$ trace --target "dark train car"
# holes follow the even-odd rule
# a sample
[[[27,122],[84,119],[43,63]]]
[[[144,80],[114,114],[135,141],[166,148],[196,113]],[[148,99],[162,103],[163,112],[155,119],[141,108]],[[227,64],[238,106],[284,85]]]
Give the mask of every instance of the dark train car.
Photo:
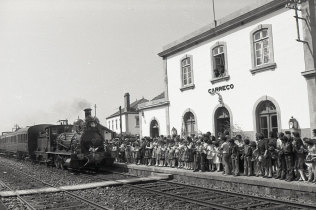
[[[19,129],[14,132],[9,133],[4,135],[0,137],[1,144],[0,149],[5,153],[12,156],[17,156],[18,158],[22,158],[29,157],[33,159],[35,158],[35,152],[37,149],[37,140],[41,132],[44,132],[46,127],[51,125],[49,124],[42,124],[38,125],[30,126],[28,127]]]
[[[48,152],[54,152],[63,151],[62,146],[57,144],[56,140],[59,135],[66,132],[72,132],[73,125],[68,125],[68,122],[65,121],[65,122],[59,125],[53,125],[46,127],[44,132],[40,133],[38,138],[37,139],[37,149],[35,153],[37,161],[47,163],[50,157],[49,158]]]

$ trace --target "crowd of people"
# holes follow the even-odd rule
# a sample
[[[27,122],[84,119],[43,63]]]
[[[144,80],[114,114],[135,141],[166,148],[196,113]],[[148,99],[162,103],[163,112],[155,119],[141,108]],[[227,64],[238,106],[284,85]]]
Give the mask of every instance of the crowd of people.
[[[154,138],[145,137],[141,139],[137,138],[114,139],[110,141],[105,141],[105,147],[111,154],[115,161],[130,164],[140,164],[150,166],[180,168],[196,172],[215,171],[219,172],[222,171],[223,175],[246,176],[259,176],[267,178],[274,178],[289,181],[306,181],[316,183],[316,129],[313,129],[313,138],[301,138],[299,133],[287,131],[284,133],[279,133],[276,139],[272,132],[269,138],[265,138],[263,134],[259,133],[256,134],[256,140],[243,139],[241,135],[231,137],[228,132],[222,135],[217,140],[210,132],[196,137],[194,135],[184,138],[176,135],[167,137],[162,136]]]

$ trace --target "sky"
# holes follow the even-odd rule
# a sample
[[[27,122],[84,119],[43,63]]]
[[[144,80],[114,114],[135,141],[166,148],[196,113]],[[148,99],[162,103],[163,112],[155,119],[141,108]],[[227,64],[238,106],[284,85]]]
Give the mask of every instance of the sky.
[[[213,18],[212,0],[0,0],[0,132],[10,131],[16,123],[21,127],[44,123],[56,124],[58,120],[67,119],[72,122],[79,117],[84,118],[83,108],[92,108],[96,103],[97,109],[97,116],[104,125],[106,117],[117,111],[119,106],[124,104],[124,93],[129,92],[132,102],[143,97],[149,100],[163,92],[163,61],[157,54],[162,51],[162,47],[212,22]],[[223,17],[258,0],[215,0],[215,11],[216,19]]]

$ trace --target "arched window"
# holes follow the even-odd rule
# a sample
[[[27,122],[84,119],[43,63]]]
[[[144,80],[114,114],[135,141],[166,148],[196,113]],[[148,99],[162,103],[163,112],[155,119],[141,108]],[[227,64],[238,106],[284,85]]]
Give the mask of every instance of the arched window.
[[[227,49],[226,42],[216,42],[216,44],[211,47],[212,74],[212,78],[211,81],[213,84],[217,82],[226,81],[224,80],[229,80],[228,68],[227,61]]]
[[[194,88],[193,72],[193,68],[192,66],[193,60],[192,56],[187,55],[181,59],[181,80],[182,86],[180,90],[182,91],[187,89],[191,89]]]
[[[192,134],[196,134],[196,123],[195,118],[193,113],[189,111],[188,113],[187,111],[183,118],[184,126],[184,135],[186,136],[190,136]]]
[[[272,132],[275,137],[277,137],[278,129],[278,119],[276,107],[271,101],[267,100],[265,100],[260,103],[257,108],[257,112],[258,130],[259,132],[263,133],[263,135],[267,138],[268,138],[271,132]]]
[[[264,25],[260,25],[255,28],[251,33],[250,35],[251,43],[252,65],[251,73],[255,73],[267,70],[273,70],[277,67],[274,61],[273,44],[272,33],[272,25],[268,24]]]

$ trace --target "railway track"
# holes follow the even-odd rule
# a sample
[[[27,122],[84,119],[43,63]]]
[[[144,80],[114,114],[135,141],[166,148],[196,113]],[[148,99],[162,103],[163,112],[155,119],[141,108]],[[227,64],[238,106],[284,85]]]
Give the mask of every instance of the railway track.
[[[297,203],[292,202],[260,197],[249,195],[242,195],[242,194],[215,189],[211,189],[168,181],[156,181],[158,182],[153,182],[138,184],[127,184],[122,182],[123,188],[128,190],[131,193],[141,197],[144,195],[149,195],[162,201],[161,205],[163,209],[261,209],[316,209],[314,205]],[[34,209],[41,209],[45,207],[45,209],[56,209],[60,208],[73,209],[110,209],[97,201],[105,198],[103,197],[93,199],[82,196],[78,196],[79,193],[63,191],[63,192],[38,195],[17,196],[17,199]],[[84,173],[79,175],[91,180],[98,181],[113,181],[119,177],[111,174],[116,174],[124,178],[128,175],[115,172],[111,172],[110,174],[90,174]],[[53,186],[31,176],[28,178],[41,182],[47,186]],[[170,206],[163,206],[166,202]],[[18,172],[22,174],[24,172]],[[116,182],[120,182],[118,179]]]
[[[45,187],[45,184],[36,180],[30,179],[29,178],[25,176],[21,176],[16,169],[14,169],[11,167],[0,162],[0,180],[3,180],[6,184],[8,186],[13,190],[28,189],[34,189],[38,188]]]
[[[188,202],[189,203],[198,209],[244,209],[281,209],[316,209],[316,206],[312,204],[307,204],[288,201],[279,200],[270,198],[264,198],[256,196],[250,195],[243,195],[243,194],[225,191],[224,190],[212,189],[167,181],[160,180],[156,182],[137,184],[126,184],[126,186],[142,191],[146,193],[150,193],[162,196],[169,198],[173,198],[177,204],[176,208],[177,207],[182,208],[180,207],[188,206]]]
[[[42,209],[69,209],[73,210],[78,209],[100,209],[107,210],[112,209],[105,206],[102,206],[96,203],[86,199],[73,193],[63,190],[62,192],[54,193],[36,194],[26,195],[20,196],[22,195],[17,195],[17,199],[26,206],[27,209],[35,210]],[[49,184],[41,180],[36,178],[16,169],[11,166],[6,166],[16,173],[18,173],[31,181],[35,181],[41,183],[47,187],[54,187],[54,185]],[[11,188],[11,187],[0,180],[0,184],[11,191],[15,190]]]

